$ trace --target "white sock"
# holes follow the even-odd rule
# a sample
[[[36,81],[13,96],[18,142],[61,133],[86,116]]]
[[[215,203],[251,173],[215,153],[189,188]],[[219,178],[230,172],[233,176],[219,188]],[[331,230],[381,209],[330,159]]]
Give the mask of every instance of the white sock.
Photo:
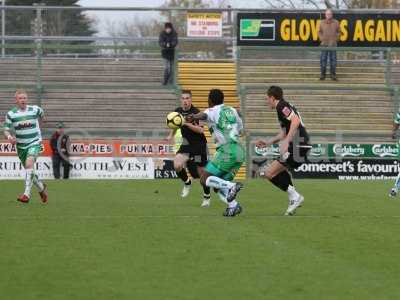
[[[400,188],[400,173],[399,173],[396,178],[394,188],[398,191]]]
[[[40,192],[42,192],[44,190],[44,186],[43,182],[39,180],[38,176],[35,174],[34,173],[33,182],[33,183],[39,191]]]
[[[218,191],[218,195],[221,201],[225,203],[226,204],[228,204],[227,199],[228,189],[223,189]]]
[[[236,206],[237,205],[237,201],[235,200],[231,201],[229,204],[228,202],[229,208],[232,208]]]
[[[31,194],[31,190],[33,182],[34,173],[33,169],[26,169],[25,184],[25,190],[24,195],[30,197]]]
[[[288,190],[289,197],[290,196],[296,196],[298,194],[295,188],[293,187],[295,186],[289,185]]]
[[[215,176],[209,176],[206,181],[206,186],[220,190],[227,189],[229,189],[235,185],[234,183],[224,180]]]

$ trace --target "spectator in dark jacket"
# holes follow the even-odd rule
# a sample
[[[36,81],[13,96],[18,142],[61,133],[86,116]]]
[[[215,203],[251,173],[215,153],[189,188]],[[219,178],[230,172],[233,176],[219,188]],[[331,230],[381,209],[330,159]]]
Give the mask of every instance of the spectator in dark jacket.
[[[53,154],[52,157],[53,168],[53,172],[55,179],[60,179],[60,168],[62,164],[64,170],[63,173],[63,178],[68,180],[70,171],[69,154],[69,144],[70,146],[69,136],[64,133],[64,124],[61,122],[56,125],[57,129],[55,133],[52,136],[50,142]]]
[[[175,56],[175,48],[178,43],[178,37],[177,33],[173,27],[172,23],[167,22],[169,23],[165,23],[164,30],[160,33],[159,40],[159,44],[161,48],[161,53],[164,60],[165,67],[164,74],[163,85],[166,85],[172,83],[173,79],[174,60]]]

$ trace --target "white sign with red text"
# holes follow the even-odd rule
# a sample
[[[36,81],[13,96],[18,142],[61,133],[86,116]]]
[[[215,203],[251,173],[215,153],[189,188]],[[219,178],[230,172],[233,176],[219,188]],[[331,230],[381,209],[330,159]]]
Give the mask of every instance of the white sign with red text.
[[[187,37],[205,37],[209,38],[216,37],[222,37],[222,13],[206,13],[198,12],[194,13],[188,12],[187,15]]]

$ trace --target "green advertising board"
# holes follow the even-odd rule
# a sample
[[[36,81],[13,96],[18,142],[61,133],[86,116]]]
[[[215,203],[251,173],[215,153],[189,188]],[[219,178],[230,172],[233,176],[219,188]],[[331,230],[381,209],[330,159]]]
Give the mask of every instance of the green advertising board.
[[[363,159],[367,158],[392,159],[397,159],[399,152],[398,144],[313,144],[312,149],[309,155],[310,158],[332,159],[333,158],[358,158]],[[274,145],[262,149],[255,147],[254,148],[253,156],[276,157],[280,155],[278,145]]]

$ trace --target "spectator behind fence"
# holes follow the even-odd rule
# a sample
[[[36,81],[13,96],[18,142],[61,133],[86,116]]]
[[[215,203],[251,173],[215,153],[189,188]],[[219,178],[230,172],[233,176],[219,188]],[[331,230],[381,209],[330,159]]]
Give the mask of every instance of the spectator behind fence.
[[[340,36],[340,31],[339,22],[333,18],[333,13],[331,9],[327,9],[325,12],[325,19],[321,21],[318,32],[319,38],[321,42],[320,45],[323,47],[336,47]],[[330,65],[330,69],[331,79],[336,81],[337,79],[336,73],[337,59],[336,50],[321,50],[320,64],[321,72],[320,80],[325,80],[326,74],[327,62],[329,57]]]
[[[63,167],[63,178],[68,180],[70,171],[69,154],[69,147],[70,143],[69,136],[64,133],[64,125],[61,121],[56,125],[57,129],[56,132],[52,136],[50,142],[53,154],[52,157],[53,168],[53,172],[55,179],[60,179],[60,172],[61,164]]]
[[[172,23],[166,22],[163,30],[160,34],[159,39],[159,44],[162,50],[161,49],[162,58],[163,56],[165,66],[164,73],[163,85],[171,84],[173,81],[174,57],[175,59],[175,48],[178,43],[178,37],[177,33],[173,27]]]

